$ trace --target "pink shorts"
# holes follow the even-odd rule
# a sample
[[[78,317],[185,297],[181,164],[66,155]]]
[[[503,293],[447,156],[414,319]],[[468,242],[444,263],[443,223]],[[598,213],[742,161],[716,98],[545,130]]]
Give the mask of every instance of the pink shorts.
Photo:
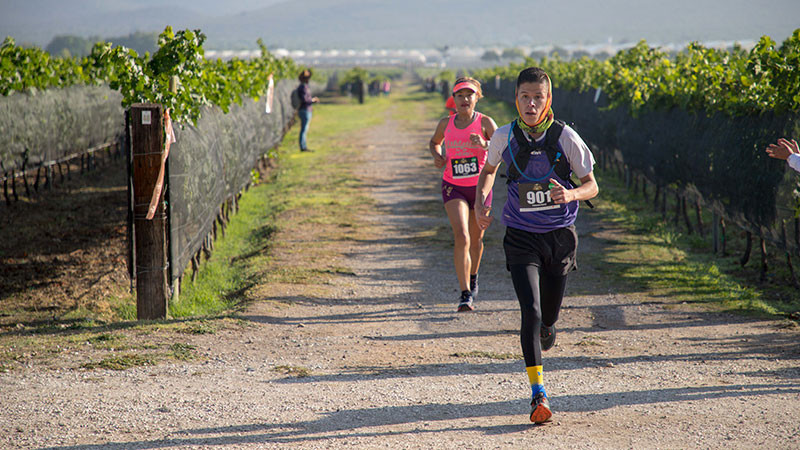
[[[442,194],[443,204],[455,199],[463,199],[468,205],[470,210],[474,209],[474,206],[476,194],[476,186],[461,186],[455,185],[444,180],[442,180]],[[486,202],[491,205],[492,197],[492,192],[490,192]]]

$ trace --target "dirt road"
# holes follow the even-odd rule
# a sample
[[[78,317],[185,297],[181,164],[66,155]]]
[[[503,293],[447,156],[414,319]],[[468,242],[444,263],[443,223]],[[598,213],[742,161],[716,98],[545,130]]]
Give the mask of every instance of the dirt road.
[[[519,346],[519,311],[501,251],[502,226],[497,221],[487,234],[485,255],[480,275],[481,288],[474,313],[454,313],[458,295],[447,232],[449,228],[440,203],[437,175],[424,149],[434,123],[422,122],[409,127],[393,117],[391,108],[384,124],[357,136],[368,150],[362,175],[376,204],[366,218],[368,238],[348,242],[340,264],[352,272],[335,278],[319,296],[287,286],[263,286],[241,321],[228,321],[215,332],[189,337],[204,358],[117,371],[43,370],[33,366],[0,375],[0,448],[117,449],[140,448],[427,448],[798,448],[800,436],[800,334],[781,323],[713,313],[614,286],[585,257],[571,279],[558,328],[558,345],[544,355],[545,380],[555,417],[551,423],[536,427],[528,422],[529,389]],[[581,253],[602,252],[620,232],[583,209],[578,227]],[[497,184],[495,207],[504,202],[503,184]]]

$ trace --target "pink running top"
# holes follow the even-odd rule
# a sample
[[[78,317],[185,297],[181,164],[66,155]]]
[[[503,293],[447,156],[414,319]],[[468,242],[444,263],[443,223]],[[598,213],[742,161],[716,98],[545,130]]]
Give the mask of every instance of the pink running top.
[[[472,143],[470,139],[470,134],[474,133],[482,136],[482,114],[475,111],[475,118],[466,128],[462,129],[457,128],[454,123],[456,115],[450,116],[448,124],[444,134],[444,144],[446,151],[446,161],[443,179],[448,182],[458,186],[476,186],[479,175],[487,159],[488,151],[481,147]]]

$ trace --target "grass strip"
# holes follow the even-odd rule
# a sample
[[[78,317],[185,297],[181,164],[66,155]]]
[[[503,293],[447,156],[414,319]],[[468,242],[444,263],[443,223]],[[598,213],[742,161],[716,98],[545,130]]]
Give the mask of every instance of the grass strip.
[[[371,202],[360,190],[362,186],[354,175],[361,160],[361,149],[356,146],[353,137],[360,131],[382,123],[386,111],[392,104],[388,98],[370,98],[363,105],[338,97],[326,97],[321,105],[315,105],[308,138],[312,152],[298,152],[299,123],[293,127],[277,150],[278,168],[241,196],[238,213],[232,218],[224,237],[217,240],[211,258],[202,265],[194,282],[185,282],[178,301],[170,303],[170,314],[174,317],[191,317],[215,315],[237,308],[246,298],[247,290],[261,283],[319,283],[327,277],[348,272],[341,267],[312,264],[283,265],[274,260],[273,250],[293,245],[292,252],[314,256],[317,263],[333,259],[326,243],[345,238],[355,232],[356,213]],[[278,242],[274,238],[277,234],[299,229],[325,231],[309,242]]]

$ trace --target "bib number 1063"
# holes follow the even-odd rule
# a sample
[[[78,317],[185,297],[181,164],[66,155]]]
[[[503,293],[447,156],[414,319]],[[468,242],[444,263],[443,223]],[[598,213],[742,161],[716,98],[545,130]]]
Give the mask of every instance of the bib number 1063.
[[[474,177],[479,174],[477,157],[470,157],[451,159],[452,175],[454,179]]]

